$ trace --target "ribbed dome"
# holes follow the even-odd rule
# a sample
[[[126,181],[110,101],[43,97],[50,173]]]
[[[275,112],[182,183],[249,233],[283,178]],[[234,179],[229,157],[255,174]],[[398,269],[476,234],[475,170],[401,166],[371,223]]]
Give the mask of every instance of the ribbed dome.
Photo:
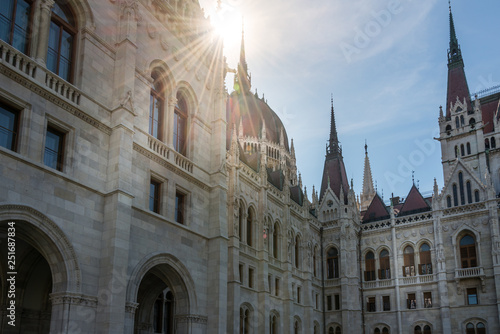
[[[235,126],[239,136],[246,136],[260,138],[262,133],[263,127],[265,127],[266,138],[269,142],[280,143],[281,132],[283,131],[284,148],[290,153],[286,130],[282,122],[278,116],[263,100],[252,94],[240,94],[233,92],[230,96],[227,104],[228,140],[228,144],[232,130]],[[243,133],[239,133],[240,129],[241,124]]]

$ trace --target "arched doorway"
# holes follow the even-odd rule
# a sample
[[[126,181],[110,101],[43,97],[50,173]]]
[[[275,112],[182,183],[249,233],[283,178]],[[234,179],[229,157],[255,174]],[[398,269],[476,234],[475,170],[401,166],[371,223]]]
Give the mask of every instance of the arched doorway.
[[[199,328],[205,330],[207,317],[193,314],[196,307],[196,300],[194,290],[194,283],[186,269],[179,260],[168,254],[156,254],[138,264],[132,275],[127,292],[127,298],[129,305],[135,305],[135,314],[129,319],[133,321],[133,325],[125,332],[134,334],[157,333],[167,334],[178,333],[191,333]]]

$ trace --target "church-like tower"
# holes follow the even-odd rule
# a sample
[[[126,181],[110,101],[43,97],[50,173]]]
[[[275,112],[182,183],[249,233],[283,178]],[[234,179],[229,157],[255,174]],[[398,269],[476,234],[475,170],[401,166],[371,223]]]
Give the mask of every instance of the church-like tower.
[[[361,212],[366,210],[370,204],[376,193],[375,189],[374,189],[372,176],[370,163],[367,150],[368,148],[366,141],[365,144],[365,155],[364,166],[363,181],[363,185],[362,192],[360,196],[360,210]]]

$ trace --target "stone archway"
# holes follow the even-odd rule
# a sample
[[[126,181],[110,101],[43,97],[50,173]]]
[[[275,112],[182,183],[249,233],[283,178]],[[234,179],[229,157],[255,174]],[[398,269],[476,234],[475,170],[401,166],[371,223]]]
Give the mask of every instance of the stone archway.
[[[194,283],[187,270],[178,259],[168,254],[154,254],[140,262],[132,274],[127,290],[126,324],[125,333],[143,334],[150,333],[162,333],[166,334],[179,333],[204,333],[206,329],[207,317],[196,314],[197,304]]]

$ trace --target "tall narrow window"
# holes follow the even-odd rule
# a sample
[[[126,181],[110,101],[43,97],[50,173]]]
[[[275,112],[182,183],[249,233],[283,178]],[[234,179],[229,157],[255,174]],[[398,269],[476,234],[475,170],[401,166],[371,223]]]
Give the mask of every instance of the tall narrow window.
[[[476,330],[476,334],[486,334],[486,329],[484,323],[480,322],[479,322],[476,327],[477,331]]]
[[[496,148],[496,141],[495,137],[491,137],[490,143],[491,145],[492,150],[494,148]]]
[[[174,147],[176,151],[183,155],[186,155],[187,141],[187,119],[188,115],[186,102],[184,98],[178,95],[177,98],[177,103],[175,107],[174,118]]]
[[[390,263],[389,252],[385,249],[380,252],[380,260],[379,279],[390,279]]]
[[[57,170],[62,171],[63,167],[63,150],[64,140],[65,134],[49,126],[46,133],[45,149],[44,158],[44,164],[48,166]]]
[[[151,179],[150,184],[149,209],[152,211],[156,213],[159,213],[160,201],[160,183],[156,181],[152,180]]]
[[[335,310],[340,310],[340,296],[339,294],[335,294],[334,296],[335,302]]]
[[[18,0],[1,0],[0,23],[0,38],[13,46],[13,47],[26,54],[28,53],[29,41],[29,32],[31,23],[32,1]]]
[[[238,221],[239,225],[238,234],[240,241],[241,242],[243,242],[243,219],[244,214],[243,205],[240,201],[239,214]]]
[[[364,275],[365,281],[372,281],[376,279],[375,274],[375,260],[374,253],[370,251],[365,255],[365,271]]]
[[[312,254],[313,260],[312,258],[313,264],[313,276],[316,277],[317,277],[317,259],[316,254],[318,250],[317,251],[317,247],[316,246],[313,250],[313,256]]]
[[[278,259],[279,249],[278,241],[279,231],[279,226],[277,222],[275,222],[273,232],[273,257],[277,259]]]
[[[466,334],[476,334],[475,332],[475,328],[473,324],[472,323],[468,323],[466,326]]]
[[[429,325],[425,325],[424,328],[423,334],[429,334],[433,333],[431,331],[431,327]]]
[[[73,78],[72,68],[72,64],[74,56],[74,37],[76,33],[75,23],[73,17],[69,8],[55,3],[52,10],[52,16],[50,26],[47,59],[47,68],[58,75],[66,81],[72,82]]]
[[[488,138],[486,138],[485,141],[485,149],[489,149],[490,147],[490,142]]]
[[[252,246],[253,234],[253,211],[249,208],[247,216],[247,226],[246,231],[247,233],[246,238],[247,240],[246,241],[247,245]]]
[[[464,146],[462,143],[460,146],[461,154],[461,156],[464,156],[465,155],[465,151]]]
[[[403,272],[403,276],[415,276],[414,252],[414,248],[410,246],[406,246],[404,250],[404,261]]]
[[[472,203],[472,194],[471,185],[470,181],[467,181],[466,184],[467,197],[467,201],[469,204]]]
[[[466,147],[467,151],[467,155],[470,155],[471,153],[471,147],[470,142],[467,142]]]
[[[421,326],[416,326],[414,329],[414,334],[422,334],[422,330]]]
[[[275,296],[279,296],[280,292],[280,282],[279,278],[275,278]]]
[[[464,126],[465,125],[464,116],[462,115],[461,114],[460,119],[461,126]]]
[[[175,202],[175,220],[177,223],[184,224],[185,222],[185,216],[184,218],[185,212],[185,197],[187,196],[177,191],[176,193]]]
[[[271,315],[270,324],[270,334],[278,334],[278,319],[276,315]]]
[[[333,304],[332,297],[333,296],[329,295],[327,297],[327,310],[330,311],[333,309]]]
[[[427,308],[432,308],[432,293],[430,292],[425,292],[423,293],[424,301],[424,307]]]
[[[454,150],[455,154],[455,158],[459,157],[458,156],[458,147],[456,144]]]
[[[448,195],[446,198],[447,203],[447,207],[450,208],[451,206],[451,197]]]
[[[163,86],[160,79],[161,77],[158,71],[154,71],[151,76],[154,79],[154,83],[151,89],[150,94],[149,121],[149,129],[148,131],[150,135],[159,140],[163,140],[163,126],[162,128],[164,113],[164,93]]]
[[[338,266],[339,268],[338,259],[338,252],[336,248],[332,247],[328,250],[327,255],[327,277],[328,279],[337,278],[339,277],[339,273]]]
[[[390,296],[384,296],[382,297],[383,299],[383,311],[390,311],[391,307],[390,306]]]
[[[458,198],[457,185],[454,183],[452,186],[453,196],[453,200],[454,206],[458,206]]]
[[[300,237],[297,235],[295,239],[295,267],[298,268],[299,268],[300,260]]]
[[[416,298],[415,293],[409,293],[407,296],[407,308],[410,309],[416,309]]]
[[[253,268],[249,268],[248,271],[248,285],[250,288],[254,288],[254,270]]]
[[[456,127],[458,129],[460,127],[459,118],[457,115],[455,119]]]
[[[458,175],[459,181],[459,185],[460,199],[461,205],[464,205],[465,203],[464,184],[463,179],[463,173],[461,172],[460,171]]]
[[[460,253],[462,268],[466,268],[477,267],[476,248],[475,242],[474,238],[470,235],[465,235],[467,236],[462,237],[460,241]]]
[[[375,297],[368,297],[367,300],[367,311],[370,312],[375,312],[376,310],[376,304]]]
[[[17,150],[17,145],[19,125],[19,112],[16,111],[3,105],[0,105],[0,146],[4,147],[10,150],[15,151]]]
[[[432,265],[431,258],[430,247],[427,243],[423,243],[420,247],[419,256],[420,260],[419,271],[420,275],[427,275],[432,274]]]
[[[478,190],[475,190],[474,193],[475,202],[479,202],[480,201],[480,197],[479,192]]]

